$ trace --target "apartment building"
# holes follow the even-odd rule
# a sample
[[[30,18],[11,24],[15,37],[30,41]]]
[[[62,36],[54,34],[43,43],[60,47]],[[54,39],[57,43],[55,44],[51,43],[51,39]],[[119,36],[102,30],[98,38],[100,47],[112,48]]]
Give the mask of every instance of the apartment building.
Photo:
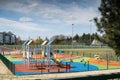
[[[0,32],[0,44],[16,44],[16,35],[15,35],[11,32]]]

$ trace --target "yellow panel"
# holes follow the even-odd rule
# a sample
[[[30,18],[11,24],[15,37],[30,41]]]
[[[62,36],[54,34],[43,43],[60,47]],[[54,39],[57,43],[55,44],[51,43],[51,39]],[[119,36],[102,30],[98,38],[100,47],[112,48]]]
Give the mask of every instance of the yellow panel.
[[[44,50],[42,50],[42,57],[44,57]]]

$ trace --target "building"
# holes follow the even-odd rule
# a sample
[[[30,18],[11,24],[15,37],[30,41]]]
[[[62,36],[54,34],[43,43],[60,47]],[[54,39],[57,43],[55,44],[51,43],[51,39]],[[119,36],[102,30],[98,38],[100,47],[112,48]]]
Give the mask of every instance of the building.
[[[98,47],[107,47],[107,44],[106,44],[94,39],[91,44],[91,46]]]
[[[0,44],[16,44],[16,35],[15,35],[11,32],[0,32]]]

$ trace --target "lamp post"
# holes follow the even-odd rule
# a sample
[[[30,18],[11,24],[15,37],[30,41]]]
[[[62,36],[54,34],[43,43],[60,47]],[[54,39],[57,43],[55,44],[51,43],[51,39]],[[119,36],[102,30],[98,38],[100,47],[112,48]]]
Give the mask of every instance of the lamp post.
[[[92,20],[93,19],[89,20],[90,24],[90,45],[91,43],[91,24]]]
[[[73,39],[74,31],[74,27],[73,29],[74,24],[72,24],[72,49],[73,47]]]

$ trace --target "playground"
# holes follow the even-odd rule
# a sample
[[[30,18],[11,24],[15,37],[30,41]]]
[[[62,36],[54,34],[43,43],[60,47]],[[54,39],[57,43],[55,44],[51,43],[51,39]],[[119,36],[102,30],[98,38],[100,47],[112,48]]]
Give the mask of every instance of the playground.
[[[74,60],[74,59],[78,59],[79,59],[80,61],[81,57],[72,56],[67,54],[61,54],[57,53],[56,56],[57,56],[56,59],[51,59],[49,63],[48,62],[47,60],[43,60],[42,57],[42,55],[38,55],[37,58],[37,60],[31,59],[30,63],[28,64],[27,62],[29,61],[25,62],[27,63],[25,64],[21,54],[17,55],[19,54],[15,55],[16,54],[12,55],[6,55],[5,57],[11,61],[15,66],[15,72],[14,74],[18,75],[33,74],[41,74],[56,73],[75,72],[85,71],[94,70],[98,70],[98,67],[95,66],[84,62],[73,62]],[[73,61],[68,61],[71,59],[72,59],[73,59]],[[71,58],[69,59],[68,58],[69,58]]]
[[[76,55],[73,53],[64,53],[64,51],[57,49],[53,49],[50,44],[54,41],[52,40],[48,41],[44,41],[41,45],[40,47],[36,46],[34,46],[34,44],[32,40],[29,40],[24,43],[22,47],[22,50],[13,50],[5,48],[4,47],[4,52],[3,56],[9,60],[13,65],[12,64],[13,73],[16,75],[24,75],[39,74],[43,74],[60,73],[78,72],[88,71],[101,70],[109,68],[109,69],[113,69],[120,68],[120,63],[119,61],[115,61],[109,60],[109,61],[103,58],[102,59],[100,55],[95,55],[92,57],[87,57],[80,55]]]

